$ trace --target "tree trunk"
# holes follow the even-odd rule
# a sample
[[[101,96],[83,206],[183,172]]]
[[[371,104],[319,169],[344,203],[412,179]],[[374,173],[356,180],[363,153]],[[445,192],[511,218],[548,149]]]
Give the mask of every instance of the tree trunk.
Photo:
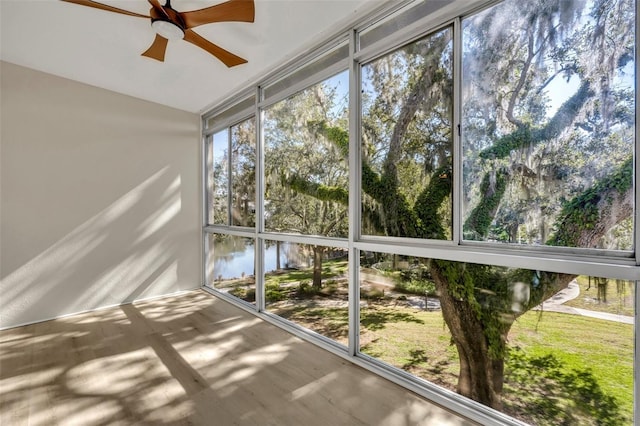
[[[444,275],[437,264],[433,264],[430,270],[434,279],[439,294],[443,317],[450,331],[459,356],[460,370],[458,379],[457,392],[462,395],[497,410],[502,410],[502,402],[501,398],[504,376],[504,361],[502,356],[496,357],[491,356],[492,351],[486,335],[485,325],[476,310],[468,300],[453,295],[450,289],[453,284]],[[501,338],[502,344],[506,343],[506,337],[513,321],[508,320],[501,327]],[[451,263],[451,267],[457,268],[463,266]]]
[[[519,243],[518,238],[518,233],[519,225],[517,221],[516,219],[516,221],[508,226],[509,242],[512,243]]]
[[[481,266],[447,261],[432,261],[429,268],[439,294],[442,313],[459,355],[460,369],[457,388],[458,393],[497,410],[502,410],[502,394],[504,379],[504,363],[506,352],[508,332],[516,318],[563,289],[574,279],[576,275],[541,272],[538,288],[531,291],[529,300],[523,302],[522,309],[516,312],[480,301],[476,297],[478,284],[485,284],[489,287],[508,284],[497,282],[477,282],[482,272],[475,269]],[[502,306],[513,306],[510,302]]]
[[[322,286],[322,260],[325,248],[319,246],[315,246],[313,250],[314,254],[313,271],[313,287],[319,290]]]
[[[276,241],[276,269],[277,271],[281,270],[281,259],[280,255],[281,243],[280,241]]]

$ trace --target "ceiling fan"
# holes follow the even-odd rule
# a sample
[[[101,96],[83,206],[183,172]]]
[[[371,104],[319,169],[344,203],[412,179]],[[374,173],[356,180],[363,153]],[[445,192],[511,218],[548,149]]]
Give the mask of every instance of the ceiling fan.
[[[248,61],[212,43],[196,33],[191,29],[198,26],[218,22],[254,22],[255,9],[253,0],[231,0],[202,9],[185,12],[179,12],[173,9],[169,0],[162,6],[158,0],[147,0],[152,5],[148,16],[121,9],[108,5],[89,0],[60,0],[62,1],[131,16],[150,19],[152,27],[156,33],[155,39],[152,44],[142,55],[162,62],[163,63],[168,41],[182,39],[203,49],[219,59],[228,67],[239,65]]]

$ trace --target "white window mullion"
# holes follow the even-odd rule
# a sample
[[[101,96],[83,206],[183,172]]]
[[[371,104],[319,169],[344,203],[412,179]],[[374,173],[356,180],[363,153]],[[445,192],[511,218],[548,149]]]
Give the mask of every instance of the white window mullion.
[[[360,207],[361,200],[360,191],[361,174],[360,137],[360,65],[355,61],[354,56],[357,40],[357,33],[353,30],[350,40],[349,85],[349,208],[348,214],[349,220],[349,248],[348,252],[349,260],[348,266],[349,280],[348,298],[349,302],[349,354],[353,356],[357,354],[359,345],[359,252],[355,247],[355,241],[359,238],[361,226]]]
[[[639,252],[640,246],[640,232],[638,227],[640,226],[640,211],[639,207],[640,193],[640,177],[638,171],[638,155],[640,148],[640,139],[638,133],[638,123],[640,123],[640,112],[638,106],[640,103],[640,96],[639,92],[640,84],[640,67],[638,59],[638,37],[640,33],[638,16],[640,16],[640,0],[636,0],[635,4],[636,20],[636,40],[635,75],[635,129],[634,136],[635,140],[634,167],[634,183],[635,187],[634,202],[634,251],[637,266],[640,266],[640,256]],[[638,423],[638,418],[640,409],[636,403],[636,420]],[[636,402],[639,400],[638,392],[636,392]],[[640,306],[636,306],[636,317],[637,315],[637,308]]]
[[[638,59],[638,36],[640,32],[638,16],[640,16],[640,1],[636,0],[635,5],[635,27],[636,31],[635,38],[636,49],[635,64],[635,130],[634,135],[635,139],[634,168],[634,183],[635,187],[634,202],[634,248],[636,266],[640,266],[640,232],[638,228],[640,225],[640,210],[639,206],[640,194],[640,177],[638,171],[638,154],[640,147],[640,140],[638,134],[638,123],[640,123],[640,112],[638,108],[640,104],[640,97],[639,93],[640,83],[640,67]],[[634,293],[635,297],[635,307],[634,312],[635,316],[634,335],[635,340],[634,351],[634,395],[633,400],[634,424],[640,425],[640,372],[638,366],[638,360],[640,356],[640,315],[637,313],[640,308],[640,281],[635,281]]]
[[[255,217],[255,272],[256,294],[256,308],[259,313],[265,310],[264,273],[264,241],[259,235],[264,229],[264,192],[265,188],[264,179],[264,132],[263,127],[264,115],[259,106],[262,96],[262,90],[260,86],[256,88],[255,120],[256,124],[256,159],[255,170],[256,174]]]
[[[634,425],[640,425],[640,371],[638,367],[638,360],[640,356],[640,315],[638,315],[638,310],[640,307],[640,281],[635,281],[634,284],[635,306],[634,311],[635,316],[634,335],[635,342],[634,347],[634,378],[633,382],[634,388],[634,396],[633,400],[634,414]]]
[[[462,96],[461,92],[462,84],[462,31],[460,18],[455,18],[453,25],[453,114],[453,130],[452,195],[453,220],[452,221],[452,241],[456,244],[460,244],[462,240],[462,202],[463,184],[462,179],[463,175],[462,170],[463,165],[462,152],[462,144],[461,131],[462,133],[461,118],[462,111],[461,102]]]
[[[233,206],[232,187],[232,171],[233,167],[232,148],[232,135],[231,128],[226,128],[227,136],[227,156],[226,160],[228,169],[227,172],[227,218],[226,225],[229,226],[232,224],[232,210]]]
[[[208,144],[211,143],[213,136],[202,136],[201,143],[201,160],[200,164],[201,170],[201,200],[202,204],[201,209],[201,226],[202,230],[201,235],[201,285],[207,285],[207,278],[206,271],[208,255],[207,232],[203,230],[208,224],[209,193],[208,188],[208,175],[209,171],[207,159]]]

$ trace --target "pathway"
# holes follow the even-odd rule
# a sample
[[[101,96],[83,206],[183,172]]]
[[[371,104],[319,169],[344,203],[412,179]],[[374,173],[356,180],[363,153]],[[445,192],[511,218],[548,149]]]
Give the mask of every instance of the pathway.
[[[568,301],[574,299],[580,295],[580,288],[576,281],[572,281],[568,286],[568,287],[559,292],[534,309],[539,310],[557,312],[585,316],[600,319],[634,325],[634,317],[603,312],[581,309],[563,305]]]
[[[556,312],[577,315],[634,325],[634,317],[571,307],[563,304],[580,296],[580,288],[575,279],[565,288],[533,309],[538,310]],[[404,301],[407,305],[417,309],[432,311],[441,310],[440,302],[437,298],[408,295],[404,295]],[[347,300],[337,299],[321,300],[323,299],[314,299],[308,301],[308,306],[318,306],[336,308],[347,308],[348,304]],[[297,300],[286,300],[277,303],[279,307],[290,306],[300,306],[301,301]],[[391,284],[376,282],[367,282],[371,287],[378,288],[392,288]],[[386,295],[393,294],[396,298],[402,294],[396,293],[391,290],[387,290]],[[361,301],[361,305],[367,302]]]

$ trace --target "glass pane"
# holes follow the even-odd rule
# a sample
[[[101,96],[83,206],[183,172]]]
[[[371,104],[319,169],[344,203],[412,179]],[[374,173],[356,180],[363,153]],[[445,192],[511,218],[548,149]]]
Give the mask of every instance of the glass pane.
[[[255,264],[254,260],[255,252],[255,240],[250,238],[219,234],[207,234],[207,245],[208,251],[206,269],[206,282],[208,286],[227,293],[251,303],[255,303]]]
[[[231,224],[237,226],[253,227],[255,224],[255,162],[256,158],[255,129],[255,119],[252,118],[230,128],[231,130],[232,186],[232,207]]]
[[[228,182],[229,178],[228,141],[228,130],[226,129],[213,135],[213,142],[208,144],[207,155],[207,164],[209,168],[207,172],[208,204],[208,224],[228,224]]]
[[[635,97],[635,22],[634,1],[530,1],[507,0],[463,22],[463,109],[464,239],[528,245],[546,245],[621,250],[633,250],[633,176]]]
[[[265,297],[267,310],[282,317],[334,340],[344,345],[348,345],[348,255],[346,249],[272,241],[265,241]]]
[[[452,209],[451,205],[452,123],[452,30],[445,29],[364,66],[362,70],[362,226],[362,234],[435,239],[451,239]]]
[[[527,423],[539,425],[573,424],[578,425],[614,425],[633,424],[634,340],[634,295],[637,285],[632,282],[429,259],[371,252],[364,252],[360,260],[360,351],[393,366],[496,409]],[[600,293],[599,302],[591,296]]]
[[[265,227],[269,231],[308,234],[332,237],[346,237],[348,232],[348,125],[347,121],[348,93],[348,74],[346,71],[309,88],[264,110],[265,176]]]

